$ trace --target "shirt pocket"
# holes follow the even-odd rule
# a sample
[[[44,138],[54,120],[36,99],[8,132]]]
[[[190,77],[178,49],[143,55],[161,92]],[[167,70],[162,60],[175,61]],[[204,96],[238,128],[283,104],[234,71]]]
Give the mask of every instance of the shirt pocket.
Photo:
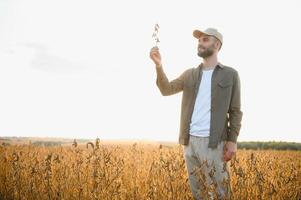
[[[219,82],[218,85],[220,88],[228,88],[233,85],[233,82],[230,80],[223,80]]]
[[[232,80],[223,80],[219,82],[218,81],[217,95],[219,100],[219,104],[224,105],[225,107],[225,109],[229,107],[230,99],[231,99],[232,87],[233,83]]]

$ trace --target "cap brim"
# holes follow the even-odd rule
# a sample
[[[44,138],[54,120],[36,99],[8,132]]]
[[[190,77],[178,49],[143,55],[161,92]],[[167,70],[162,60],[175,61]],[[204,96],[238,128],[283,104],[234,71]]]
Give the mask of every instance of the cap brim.
[[[193,32],[193,36],[198,39],[203,35],[205,35],[205,33],[199,30],[194,30]]]

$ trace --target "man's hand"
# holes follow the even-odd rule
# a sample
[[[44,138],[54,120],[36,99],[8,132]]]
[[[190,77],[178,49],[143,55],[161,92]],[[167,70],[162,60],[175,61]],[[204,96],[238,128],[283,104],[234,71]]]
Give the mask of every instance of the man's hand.
[[[236,154],[237,148],[237,144],[234,142],[230,141],[226,141],[226,144],[224,146],[223,159],[226,163],[227,162],[232,159],[235,154]]]
[[[160,49],[156,46],[152,48],[150,52],[150,57],[156,65],[157,66],[161,66],[161,56],[159,50]]]

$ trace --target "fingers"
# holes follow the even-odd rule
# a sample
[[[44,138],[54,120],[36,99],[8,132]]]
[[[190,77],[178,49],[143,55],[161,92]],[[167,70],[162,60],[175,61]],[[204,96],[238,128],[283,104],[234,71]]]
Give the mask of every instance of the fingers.
[[[227,162],[231,160],[231,158],[229,157],[224,157],[224,161]]]
[[[158,46],[155,46],[151,48],[151,52],[153,50],[159,50]]]
[[[159,53],[159,49],[156,45],[155,47],[152,47],[150,51],[151,55],[153,53]]]
[[[223,157],[224,161],[226,161],[226,162],[232,159],[232,158],[235,154],[235,152],[225,151]]]
[[[161,56],[159,50],[160,49],[156,46],[152,48],[151,49],[151,50],[149,55],[152,60],[153,60],[156,65],[156,66],[160,66],[161,64]]]
[[[223,160],[226,162],[230,160],[229,155],[225,154],[223,156]]]
[[[153,56],[151,55],[160,56],[159,48],[157,47],[153,47],[154,48],[151,48],[150,54],[151,58]]]

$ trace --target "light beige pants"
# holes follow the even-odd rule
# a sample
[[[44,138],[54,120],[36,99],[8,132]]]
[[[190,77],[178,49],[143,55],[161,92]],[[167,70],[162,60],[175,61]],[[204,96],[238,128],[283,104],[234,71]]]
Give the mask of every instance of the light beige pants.
[[[218,144],[217,148],[208,148],[209,137],[199,137],[190,135],[189,144],[184,146],[184,153],[189,180],[190,186],[194,199],[198,200],[209,199],[230,199],[230,194],[231,190],[230,183],[230,177],[229,162],[223,162],[223,149],[225,142],[225,140]]]

